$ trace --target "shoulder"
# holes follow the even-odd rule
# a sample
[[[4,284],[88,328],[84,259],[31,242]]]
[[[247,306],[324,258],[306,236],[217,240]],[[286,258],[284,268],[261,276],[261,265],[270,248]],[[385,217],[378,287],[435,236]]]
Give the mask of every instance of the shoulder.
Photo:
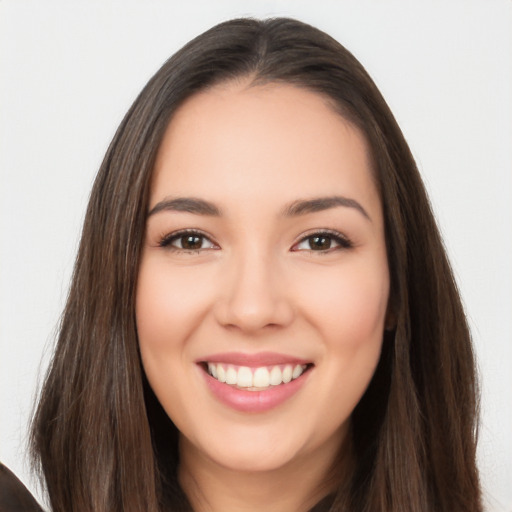
[[[43,512],[43,510],[31,494],[23,484],[7,467],[0,463],[0,512]]]

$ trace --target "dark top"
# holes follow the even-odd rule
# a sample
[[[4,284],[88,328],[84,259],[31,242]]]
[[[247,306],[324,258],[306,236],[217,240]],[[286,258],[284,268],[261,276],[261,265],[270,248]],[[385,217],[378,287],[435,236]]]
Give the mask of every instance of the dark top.
[[[43,510],[25,486],[7,467],[0,463],[0,512],[43,512]]]

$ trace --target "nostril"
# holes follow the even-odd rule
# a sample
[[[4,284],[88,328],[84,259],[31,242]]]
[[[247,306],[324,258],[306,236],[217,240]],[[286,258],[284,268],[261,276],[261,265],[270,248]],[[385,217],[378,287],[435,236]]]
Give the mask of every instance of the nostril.
[[[216,319],[223,327],[233,331],[236,330],[253,333],[262,329],[278,329],[290,325],[294,317],[294,309],[289,297],[281,289],[270,284],[266,285],[263,277],[257,282],[255,278],[249,281],[241,277],[235,285],[224,288],[225,295],[217,299],[214,309]]]

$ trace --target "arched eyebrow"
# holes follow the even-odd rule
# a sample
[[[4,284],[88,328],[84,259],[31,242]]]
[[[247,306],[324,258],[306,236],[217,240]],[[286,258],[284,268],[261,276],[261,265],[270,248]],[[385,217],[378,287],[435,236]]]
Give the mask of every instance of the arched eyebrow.
[[[340,206],[354,209],[364,216],[367,220],[371,221],[369,214],[359,202],[353,199],[341,196],[329,196],[309,199],[305,200],[297,200],[285,206],[281,214],[286,217],[294,217],[322,211]],[[219,207],[213,203],[203,199],[191,197],[179,197],[175,198],[166,198],[155,205],[148,213],[148,217],[163,211],[185,212],[199,215],[220,217],[222,213]]]
[[[340,206],[354,209],[364,216],[365,218],[371,222],[371,219],[368,213],[360,203],[354,199],[341,196],[331,196],[327,197],[322,197],[303,200],[297,200],[286,206],[283,211],[283,216],[290,217],[299,216],[322,211]]]
[[[202,199],[190,197],[179,197],[177,198],[166,198],[155,205],[149,212],[147,216],[149,217],[162,211],[169,211],[184,212],[208,216],[221,216],[221,211],[215,204]]]

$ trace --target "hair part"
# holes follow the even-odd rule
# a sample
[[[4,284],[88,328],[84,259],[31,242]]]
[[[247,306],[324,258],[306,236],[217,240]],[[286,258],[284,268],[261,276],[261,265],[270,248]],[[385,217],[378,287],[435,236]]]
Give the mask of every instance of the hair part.
[[[135,292],[153,168],[162,137],[176,109],[190,96],[224,82],[251,77],[254,85],[285,82],[325,96],[339,113],[360,129],[368,142],[376,181],[382,202],[391,284],[390,306],[397,325],[385,333],[381,358],[376,373],[352,417],[354,468],[349,481],[341,483],[330,511],[375,512],[482,511],[475,458],[477,407],[477,387],[470,335],[461,302],[423,184],[407,144],[385,101],[360,63],[342,46],[326,34],[306,24],[283,18],[266,20],[240,19],[222,23],[191,41],[164,64],[136,99],[115,135],[96,178],[88,206],[72,282],[62,319],[55,354],[49,368],[33,422],[31,443],[33,458],[45,479],[53,511],[136,511],[191,510],[177,480],[178,454],[178,431],[161,407],[145,379],[138,346],[135,316]]]

